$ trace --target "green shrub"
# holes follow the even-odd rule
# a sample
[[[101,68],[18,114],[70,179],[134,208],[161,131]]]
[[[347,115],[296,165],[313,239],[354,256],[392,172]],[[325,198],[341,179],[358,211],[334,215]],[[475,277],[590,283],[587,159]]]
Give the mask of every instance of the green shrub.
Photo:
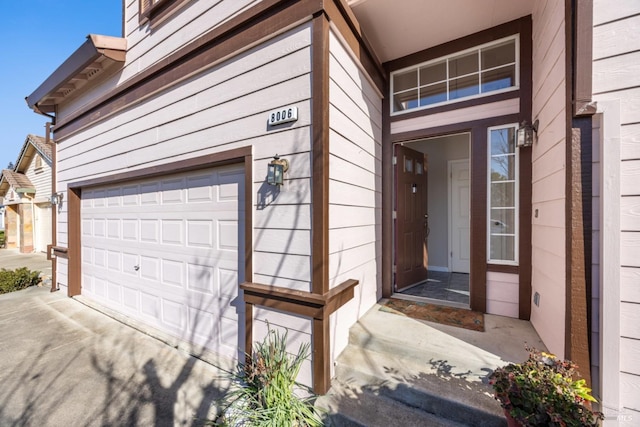
[[[31,271],[25,267],[14,270],[0,269],[0,294],[2,294],[19,290],[36,285],[40,282],[39,271]]]
[[[314,427],[323,425],[312,403],[313,398],[300,398],[295,392],[303,387],[295,381],[303,362],[309,355],[310,343],[301,344],[297,354],[292,356],[286,352],[287,332],[283,335],[270,328],[263,342],[255,343],[255,351],[246,364],[240,363],[236,372],[232,376],[232,389],[223,402],[224,410],[217,423],[226,426],[255,426],[288,427],[307,426]]]

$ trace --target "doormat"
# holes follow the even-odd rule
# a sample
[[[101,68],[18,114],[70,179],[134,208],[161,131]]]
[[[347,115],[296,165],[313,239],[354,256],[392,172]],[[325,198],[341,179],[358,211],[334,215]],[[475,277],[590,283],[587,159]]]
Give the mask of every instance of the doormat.
[[[411,318],[433,322],[477,331],[484,332],[484,318],[482,313],[469,310],[432,304],[421,302],[390,298],[380,306],[380,311],[403,315]]]

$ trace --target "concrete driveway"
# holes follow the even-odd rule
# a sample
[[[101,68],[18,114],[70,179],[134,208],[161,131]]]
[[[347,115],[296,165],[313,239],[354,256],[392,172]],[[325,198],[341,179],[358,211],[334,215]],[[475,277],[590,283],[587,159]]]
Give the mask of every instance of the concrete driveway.
[[[215,403],[227,388],[228,383],[222,371],[161,342],[58,292],[52,294],[47,287],[33,287],[20,291],[0,296],[0,415],[0,426],[184,426],[201,425],[204,418],[213,418],[216,411]]]
[[[51,276],[52,272],[52,266],[51,261],[47,260],[45,253],[34,253],[24,254],[20,253],[18,249],[10,249],[0,248],[0,268],[11,269],[11,270],[22,267],[27,267],[31,270],[41,271],[46,276]]]

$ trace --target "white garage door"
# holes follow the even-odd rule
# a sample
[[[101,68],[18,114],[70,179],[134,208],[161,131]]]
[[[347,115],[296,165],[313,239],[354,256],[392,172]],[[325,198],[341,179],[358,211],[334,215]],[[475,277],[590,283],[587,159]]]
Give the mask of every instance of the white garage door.
[[[244,254],[243,215],[239,209],[244,203],[244,178],[242,166],[234,165],[138,181],[115,186],[96,187],[82,190],[82,294],[104,305],[186,341],[205,346],[211,350],[235,358],[243,348],[244,304],[238,293],[243,268],[239,268],[239,252]]]

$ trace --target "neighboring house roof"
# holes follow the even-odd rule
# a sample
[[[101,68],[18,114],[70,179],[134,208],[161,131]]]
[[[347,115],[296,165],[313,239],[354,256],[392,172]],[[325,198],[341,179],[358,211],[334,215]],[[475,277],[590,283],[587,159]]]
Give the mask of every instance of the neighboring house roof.
[[[35,153],[40,154],[47,164],[51,167],[52,161],[53,146],[54,144],[51,140],[48,144],[45,138],[37,135],[29,134],[26,138],[17,160],[14,167],[14,171],[19,172],[25,172],[33,160]]]
[[[31,164],[38,154],[50,167],[52,163],[52,157],[54,146],[54,141],[47,142],[45,137],[29,134],[26,138],[13,169],[14,170],[7,169],[3,170],[0,176],[0,197],[5,197],[11,187],[18,193],[35,193],[35,187],[25,174]]]
[[[8,169],[4,169],[0,178],[0,195],[4,196],[10,187],[13,187],[14,190],[19,193],[35,193],[35,187],[26,175]]]

